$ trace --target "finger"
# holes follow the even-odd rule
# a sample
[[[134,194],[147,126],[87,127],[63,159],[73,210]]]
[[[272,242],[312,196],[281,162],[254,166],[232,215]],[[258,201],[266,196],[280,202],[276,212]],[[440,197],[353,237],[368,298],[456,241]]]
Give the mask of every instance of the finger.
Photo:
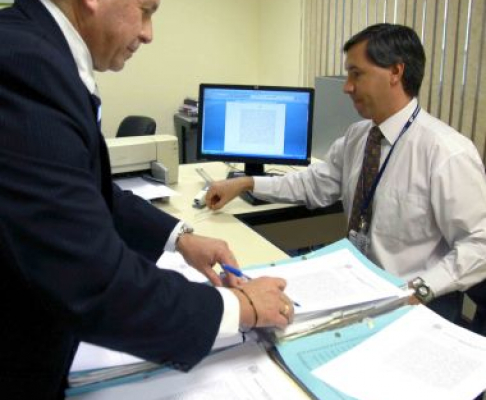
[[[290,323],[288,319],[289,318],[287,318],[281,314],[279,314],[279,315],[275,322],[275,326],[280,329],[282,329],[286,328],[289,324]]]
[[[219,276],[222,277],[224,287],[225,286],[231,288],[240,288],[246,283],[245,279],[234,276],[234,275],[224,273]]]
[[[277,287],[283,292],[287,285],[287,281],[281,278],[274,278],[277,279]]]
[[[218,199],[213,196],[210,196],[208,193],[206,196],[206,204],[210,209],[214,209],[216,202],[217,204]]]
[[[206,201],[207,205],[216,210],[221,208],[225,203],[220,195],[216,193],[212,193],[208,192],[206,196]]]
[[[225,285],[229,287],[240,287],[244,284],[244,280],[232,274],[225,274]]]
[[[280,311],[282,315],[284,315],[290,323],[292,323],[294,318],[294,312],[295,312],[292,300],[290,300],[284,293],[283,298],[283,305]]]
[[[213,269],[209,267],[210,268],[205,268],[202,270],[201,271],[208,279],[213,285],[218,287],[223,286],[223,282],[221,278]]]
[[[225,246],[223,251],[221,255],[219,256],[217,261],[222,264],[226,264],[235,267],[239,268],[239,265],[233,253]]]

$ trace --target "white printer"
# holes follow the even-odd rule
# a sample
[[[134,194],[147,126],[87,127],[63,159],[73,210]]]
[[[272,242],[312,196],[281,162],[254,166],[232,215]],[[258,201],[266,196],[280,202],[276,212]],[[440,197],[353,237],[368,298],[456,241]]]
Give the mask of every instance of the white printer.
[[[165,180],[165,184],[173,184],[178,182],[179,157],[178,142],[177,137],[172,135],[149,135],[145,136],[137,136],[114,138],[106,138],[110,158],[112,174],[132,173],[134,172],[151,171],[154,177]]]

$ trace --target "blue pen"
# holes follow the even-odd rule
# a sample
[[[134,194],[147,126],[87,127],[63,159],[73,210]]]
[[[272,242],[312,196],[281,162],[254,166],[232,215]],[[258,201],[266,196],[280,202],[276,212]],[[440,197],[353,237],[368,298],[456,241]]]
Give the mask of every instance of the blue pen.
[[[230,266],[226,264],[221,264],[222,269],[226,272],[228,272],[236,276],[241,278],[245,278],[247,280],[251,280],[252,278],[245,274],[240,270],[234,267]]]
[[[226,264],[221,264],[222,269],[226,272],[228,272],[236,276],[241,278],[245,278],[247,280],[251,280],[252,278],[245,274],[240,270],[234,267],[230,266]],[[292,300],[294,306],[301,307],[298,303]]]

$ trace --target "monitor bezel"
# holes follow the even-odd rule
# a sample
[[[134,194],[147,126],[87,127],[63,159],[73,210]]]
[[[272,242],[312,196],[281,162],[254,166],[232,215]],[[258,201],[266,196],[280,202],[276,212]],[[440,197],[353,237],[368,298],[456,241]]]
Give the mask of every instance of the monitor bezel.
[[[306,166],[310,164],[311,160],[313,119],[314,105],[314,88],[308,87],[275,86],[259,85],[223,84],[201,83],[199,89],[197,140],[197,159],[200,161],[210,161],[233,162],[249,164],[271,164],[297,166]],[[206,89],[252,90],[275,91],[285,91],[307,93],[309,94],[309,110],[307,132],[306,159],[284,158],[276,158],[264,156],[258,156],[254,157],[245,155],[203,154],[202,149],[202,129],[204,120],[204,116],[202,111],[204,107],[204,93]]]

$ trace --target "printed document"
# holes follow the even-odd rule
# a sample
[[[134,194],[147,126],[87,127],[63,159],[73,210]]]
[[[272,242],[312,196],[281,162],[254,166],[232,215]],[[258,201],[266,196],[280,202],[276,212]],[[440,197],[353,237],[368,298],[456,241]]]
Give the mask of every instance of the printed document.
[[[162,183],[150,182],[140,177],[135,177],[133,178],[121,178],[114,181],[122,190],[126,190],[131,191],[136,195],[146,200],[150,200],[167,198],[171,196],[179,194]]]
[[[223,400],[303,400],[308,398],[280,368],[274,364],[264,350],[255,343],[248,343],[241,346],[226,350],[208,357],[188,373],[173,371],[168,371],[139,382],[123,385],[89,393],[71,398],[73,400],[124,400],[133,399],[156,400],[191,400],[200,399]]]
[[[245,273],[251,277],[266,276],[280,277],[286,279],[287,285],[285,292],[293,301],[299,304],[295,309],[295,320],[298,321],[316,313],[323,314],[356,306],[403,296],[402,290],[379,276],[362,263],[349,249],[343,249],[317,257],[263,269],[246,270]]]
[[[359,400],[399,400],[422,399],[458,400],[471,400],[486,389],[486,338],[459,327],[447,321],[424,306],[417,306],[402,317],[354,348],[313,371],[318,378],[342,392]]]

